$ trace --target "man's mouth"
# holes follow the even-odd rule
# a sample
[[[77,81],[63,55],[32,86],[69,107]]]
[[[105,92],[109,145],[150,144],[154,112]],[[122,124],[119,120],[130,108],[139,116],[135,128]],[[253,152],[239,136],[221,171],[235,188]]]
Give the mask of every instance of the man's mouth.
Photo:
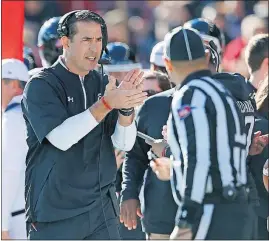
[[[93,61],[97,58],[95,57],[87,57],[85,58],[91,61]]]

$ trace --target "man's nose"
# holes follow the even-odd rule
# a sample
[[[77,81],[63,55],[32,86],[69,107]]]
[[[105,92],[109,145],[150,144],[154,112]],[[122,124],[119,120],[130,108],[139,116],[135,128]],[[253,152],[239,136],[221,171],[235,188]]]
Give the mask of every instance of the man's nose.
[[[91,52],[92,51],[95,51],[96,53],[97,49],[97,41],[96,40],[92,41],[92,42],[89,47],[90,47]]]

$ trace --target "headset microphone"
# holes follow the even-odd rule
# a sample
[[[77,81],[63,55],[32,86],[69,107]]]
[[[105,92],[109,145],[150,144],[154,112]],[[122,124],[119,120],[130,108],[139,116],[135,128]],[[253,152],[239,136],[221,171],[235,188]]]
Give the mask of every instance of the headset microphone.
[[[111,62],[111,57],[109,56],[109,52],[107,48],[105,48],[104,51],[108,57],[105,57],[101,56],[100,60],[99,58],[98,64],[105,65],[112,63]]]

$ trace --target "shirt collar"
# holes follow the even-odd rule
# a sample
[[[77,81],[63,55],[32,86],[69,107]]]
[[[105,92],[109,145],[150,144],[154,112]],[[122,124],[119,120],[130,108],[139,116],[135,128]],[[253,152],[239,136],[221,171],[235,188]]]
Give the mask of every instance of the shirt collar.
[[[210,70],[206,69],[202,70],[200,70],[192,73],[187,76],[183,81],[181,85],[176,88],[179,89],[184,85],[188,83],[190,81],[194,79],[199,79],[199,78],[207,76],[208,78],[208,76],[212,76],[212,74]]]
[[[67,70],[70,72],[68,68],[65,64],[63,60],[63,56],[61,56],[63,55],[59,56],[58,60],[61,65]],[[80,76],[78,75],[80,80],[82,80],[83,81],[85,77],[86,76]]]

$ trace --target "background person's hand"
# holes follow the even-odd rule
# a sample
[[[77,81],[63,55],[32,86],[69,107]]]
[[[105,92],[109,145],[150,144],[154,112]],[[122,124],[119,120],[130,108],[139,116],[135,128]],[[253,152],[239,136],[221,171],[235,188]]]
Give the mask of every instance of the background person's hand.
[[[167,181],[170,180],[170,174],[171,166],[172,164],[170,159],[165,157],[160,157],[162,158],[158,158],[153,161],[150,162],[150,166],[158,178],[159,179],[163,181]]]
[[[253,156],[262,153],[262,152],[266,145],[268,145],[268,139],[269,135],[267,134],[265,135],[261,135],[261,131],[259,131],[254,133],[254,137],[250,146],[249,151],[249,155]]]
[[[139,200],[135,199],[130,199],[122,202],[120,206],[120,222],[123,223],[124,223],[125,227],[129,229],[128,230],[136,229],[137,225],[137,216],[141,217],[139,218],[143,217],[141,212]]]

